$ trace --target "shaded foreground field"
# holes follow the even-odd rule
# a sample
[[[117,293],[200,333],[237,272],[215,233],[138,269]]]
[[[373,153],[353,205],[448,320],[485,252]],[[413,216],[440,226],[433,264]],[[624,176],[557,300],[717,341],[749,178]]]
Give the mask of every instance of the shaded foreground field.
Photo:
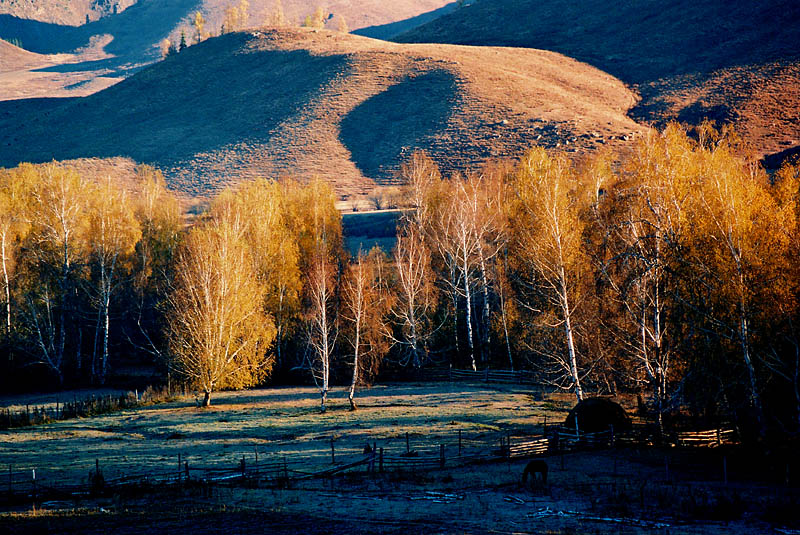
[[[195,533],[401,533],[575,533],[763,533],[773,526],[790,526],[797,490],[749,478],[743,469],[744,460],[728,459],[728,483],[723,482],[721,452],[712,450],[625,448],[613,450],[576,452],[548,457],[550,485],[527,489],[519,485],[525,458],[438,469],[369,473],[363,468],[328,478],[290,481],[288,485],[192,485],[157,488],[149,492],[42,503],[35,515],[24,504],[14,513],[0,515],[3,533],[141,533],[191,529]],[[232,467],[245,457],[248,463],[277,458],[299,459],[322,468],[331,467],[331,438],[339,464],[360,456],[367,441],[394,453],[406,450],[406,432],[410,448],[424,455],[432,444],[456,449],[458,430],[473,441],[490,440],[506,432],[518,436],[540,432],[544,416],[551,422],[563,419],[572,397],[554,393],[535,403],[526,388],[444,383],[385,385],[360,392],[359,412],[348,412],[345,392],[335,391],[328,414],[319,414],[316,392],[310,388],[288,388],[219,394],[210,409],[198,409],[192,398],[108,416],[0,433],[0,464],[20,473],[35,469],[41,481],[67,479],[85,482],[97,459],[107,479],[121,473],[177,467],[177,454],[192,465]]]

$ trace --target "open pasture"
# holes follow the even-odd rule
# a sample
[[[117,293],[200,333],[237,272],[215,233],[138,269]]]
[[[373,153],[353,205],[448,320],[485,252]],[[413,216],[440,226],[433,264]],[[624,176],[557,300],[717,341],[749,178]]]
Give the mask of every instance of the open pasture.
[[[212,406],[206,409],[198,408],[193,396],[187,396],[174,402],[87,419],[69,420],[32,428],[10,430],[0,434],[4,446],[0,452],[0,465],[16,471],[38,470],[39,477],[60,480],[85,478],[99,460],[107,477],[176,467],[178,455],[192,465],[213,466],[233,466],[245,457],[248,462],[254,461],[256,453],[264,460],[274,457],[313,466],[331,464],[331,438],[338,457],[362,454],[364,445],[376,443],[388,450],[406,451],[406,433],[412,449],[423,444],[430,446],[453,441],[459,430],[470,437],[493,436],[502,430],[533,432],[547,413],[551,421],[563,419],[571,403],[569,398],[534,406],[526,388],[501,388],[447,383],[423,386],[412,384],[377,386],[357,394],[358,411],[349,411],[345,390],[333,391],[330,400],[331,406],[325,414],[319,414],[319,396],[313,388],[283,388],[217,393],[212,399]]]
[[[484,461],[468,464],[447,462],[444,468],[369,470],[363,466],[325,478],[294,479],[284,486],[271,484],[194,486],[157,488],[142,494],[41,503],[37,512],[17,510],[0,516],[8,532],[131,533],[145,527],[155,531],[190,528],[198,533],[262,533],[267,522],[274,533],[329,533],[333,530],[354,533],[759,533],[786,524],[785,511],[791,510],[792,488],[739,478],[731,460],[729,482],[723,483],[719,453],[711,450],[632,448],[575,452],[544,457],[549,466],[548,484],[524,488],[519,479],[528,459],[501,460],[491,454],[495,439],[541,433],[545,415],[550,425],[562,421],[574,401],[567,394],[551,394],[535,402],[527,387],[451,383],[411,384],[380,385],[358,393],[359,411],[350,412],[344,390],[333,391],[327,413],[319,413],[317,392],[308,386],[218,393],[207,410],[198,408],[192,395],[167,403],[89,419],[72,420],[0,433],[0,462],[17,476],[35,469],[41,484],[70,481],[85,484],[97,461],[107,480],[129,474],[178,470],[178,456],[191,466],[234,468],[244,458],[248,466],[285,461],[290,472],[317,472],[363,458],[364,444],[374,444],[396,458],[410,449],[423,458],[433,457],[443,444],[449,460],[456,455],[460,430],[465,451],[489,452]]]

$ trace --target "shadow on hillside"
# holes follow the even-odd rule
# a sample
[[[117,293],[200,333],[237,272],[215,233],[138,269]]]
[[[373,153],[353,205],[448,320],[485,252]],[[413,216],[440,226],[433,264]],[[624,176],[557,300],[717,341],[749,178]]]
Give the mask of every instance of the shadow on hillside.
[[[0,38],[19,40],[26,50],[42,54],[50,54],[70,52],[88,45],[91,37],[96,35],[111,34],[115,39],[104,48],[109,54],[128,57],[128,61],[156,60],[156,44],[165,37],[194,9],[200,5],[200,0],[151,0],[147,2],[139,2],[118,14],[76,27],[53,24],[20,18],[8,15],[0,15]]]
[[[363,102],[344,118],[341,123],[340,139],[351,153],[355,164],[365,176],[378,180],[390,179],[399,166],[415,149],[425,147],[432,136],[443,131],[456,106],[459,94],[456,78],[448,70],[440,69],[408,78]]]
[[[528,47],[555,51],[590,64],[629,83],[642,83],[667,77],[758,63],[771,59],[800,56],[800,3],[794,0],[710,2],[645,0],[611,4],[603,0],[552,0],[546,3],[535,0],[499,0],[490,2],[478,2],[465,9],[459,9],[393,38],[397,42],[435,42],[467,45]]]
[[[198,153],[211,153],[236,143],[267,142],[281,123],[296,113],[332,78],[347,68],[344,56],[313,56],[305,51],[274,51],[263,53],[239,53],[247,37],[241,34],[230,34],[189,48],[181,53],[144,69],[137,75],[96,94],[76,99],[39,99],[24,101],[0,102],[0,166],[16,166],[20,161],[39,162],[77,158],[125,156],[140,162],[164,166],[193,159]]]
[[[371,38],[387,40],[434,20],[453,11],[457,8],[457,2],[452,2],[442,7],[404,20],[386,24],[373,26],[355,30],[351,33]]]

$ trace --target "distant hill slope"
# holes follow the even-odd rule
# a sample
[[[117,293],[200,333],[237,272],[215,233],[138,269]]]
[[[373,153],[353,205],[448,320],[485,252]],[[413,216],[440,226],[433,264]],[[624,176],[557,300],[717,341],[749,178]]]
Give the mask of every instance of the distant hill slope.
[[[15,71],[32,68],[36,68],[45,65],[51,64],[47,57],[27,51],[0,39],[0,73]]]
[[[195,11],[200,11],[206,20],[205,32],[218,36],[227,7],[240,4],[237,0],[0,0],[0,37],[17,43],[27,50],[41,54],[58,55],[44,71],[20,73],[18,79],[5,76],[14,86],[14,92],[5,91],[9,86],[0,86],[0,99],[76,96],[82,96],[106,87],[134,73],[144,65],[160,59],[159,42],[168,37],[177,45],[183,32],[190,45],[195,38],[191,20]],[[343,21],[350,30],[366,27],[382,28],[379,32],[390,35],[437,17],[452,0],[332,0],[324,2],[327,28],[339,29]],[[304,0],[282,0],[284,14],[289,24],[299,25],[318,5]],[[275,0],[250,0],[247,27],[264,26],[275,9]],[[401,24],[395,31],[387,33],[386,27],[394,23]]]
[[[521,46],[553,50],[593,65],[636,87],[642,96],[642,103],[631,112],[635,118],[658,123],[673,118],[693,123],[705,117],[735,121],[758,150],[769,152],[800,141],[800,122],[797,111],[800,103],[800,3],[796,0],[733,1],[703,0],[638,0],[634,2],[609,2],[597,0],[479,0],[397,37],[398,42],[428,42],[500,46]]]
[[[0,0],[0,13],[14,16],[20,18],[55,24],[77,26],[85,24],[87,20],[95,21],[102,17],[121,12],[138,1],[136,0]]]
[[[230,34],[205,41],[144,70],[118,84],[91,96],[73,99],[40,99],[0,103],[0,166],[12,166],[22,161],[122,156],[161,167],[174,187],[189,194],[203,196],[243,179],[292,173],[307,177],[317,175],[332,180],[341,196],[371,189],[374,180],[391,183],[400,164],[416,148],[428,149],[447,171],[471,168],[493,156],[515,156],[534,143],[573,150],[623,142],[620,138],[640,128],[625,115],[637,100],[619,80],[594,68],[552,52],[529,50],[441,45],[402,45],[334,32],[295,30]]]

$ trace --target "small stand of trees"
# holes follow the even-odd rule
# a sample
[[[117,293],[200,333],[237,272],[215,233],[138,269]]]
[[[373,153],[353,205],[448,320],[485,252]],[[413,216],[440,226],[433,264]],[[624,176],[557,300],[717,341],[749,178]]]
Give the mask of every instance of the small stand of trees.
[[[690,135],[676,124],[641,136],[624,156],[605,153],[576,162],[535,147],[515,164],[493,163],[476,172],[444,179],[432,159],[418,152],[402,168],[407,209],[401,219],[396,245],[389,255],[377,249],[351,258],[343,248],[342,228],[333,190],[324,181],[256,180],[220,194],[191,227],[183,229],[177,203],[153,168],[139,168],[139,183],[127,191],[111,180],[90,180],[57,163],[4,170],[0,182],[0,251],[2,258],[3,336],[8,377],[29,369],[57,384],[104,383],[123,351],[154,362],[203,394],[205,405],[219,388],[240,388],[304,370],[318,387],[323,411],[333,381],[347,383],[350,407],[355,410],[358,385],[372,382],[383,369],[409,367],[422,374],[427,366],[529,369],[543,381],[583,397],[586,392],[639,392],[662,427],[679,407],[705,419],[733,418],[754,435],[800,430],[799,268],[800,167],[788,164],[770,176],[746,156],[734,135],[703,126]]]

